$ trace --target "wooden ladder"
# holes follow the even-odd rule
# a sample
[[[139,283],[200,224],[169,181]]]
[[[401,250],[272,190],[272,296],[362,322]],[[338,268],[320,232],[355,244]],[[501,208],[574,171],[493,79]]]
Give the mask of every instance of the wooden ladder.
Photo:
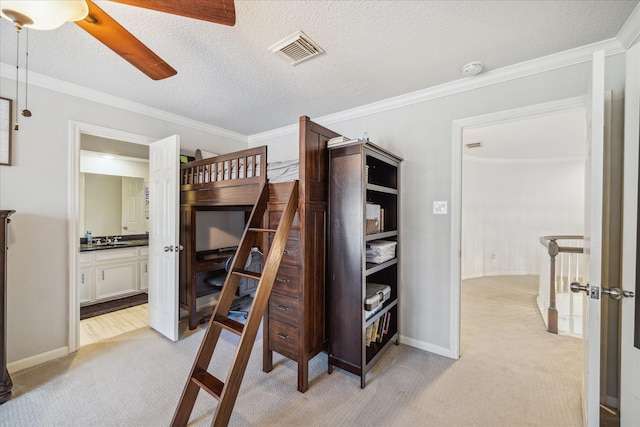
[[[219,401],[211,426],[226,426],[230,418],[255,340],[277,273],[298,204],[298,181],[292,181],[290,187],[288,201],[276,230],[261,228],[262,223],[269,199],[269,184],[265,184],[254,207],[216,305],[208,325],[202,342],[172,421],[172,426],[186,426],[194,406],[200,388],[206,391]],[[207,370],[222,329],[230,331],[240,336],[232,364],[224,383],[212,375]],[[245,325],[227,317],[241,277],[259,280],[255,295]],[[243,270],[249,254],[257,239],[263,233],[276,233],[265,259],[262,274]]]

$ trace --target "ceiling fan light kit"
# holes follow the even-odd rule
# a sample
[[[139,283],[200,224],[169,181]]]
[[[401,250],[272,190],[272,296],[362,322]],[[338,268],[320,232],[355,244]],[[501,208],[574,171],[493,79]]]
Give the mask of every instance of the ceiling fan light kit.
[[[88,13],[88,6],[85,0],[49,0],[47,1],[0,1],[1,16],[13,22],[17,26],[28,26],[31,28],[39,30],[50,30],[55,29],[61,26],[66,22],[77,21],[85,18]]]
[[[40,30],[51,30],[59,27],[66,22],[74,22],[83,29],[153,80],[159,80],[178,74],[175,70],[91,0],[68,0],[22,1],[0,0],[0,16],[14,23],[18,33],[23,26]],[[164,0],[111,0],[115,2],[175,15],[231,26],[235,25],[235,9],[234,0],[184,0],[180,1]]]

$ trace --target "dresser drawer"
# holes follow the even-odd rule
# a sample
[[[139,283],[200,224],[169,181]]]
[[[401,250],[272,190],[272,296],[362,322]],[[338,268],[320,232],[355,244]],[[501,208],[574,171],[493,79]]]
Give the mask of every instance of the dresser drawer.
[[[299,267],[290,266],[285,264],[281,264],[274,280],[273,291],[292,296],[297,296],[301,294],[300,283]]]
[[[283,255],[281,261],[282,264],[293,266],[298,266],[300,261],[299,252],[299,240],[290,238],[287,239]],[[273,239],[271,236],[269,239],[269,246],[271,246]]]
[[[295,299],[274,293],[272,293],[269,300],[269,318],[277,320],[294,326],[298,324],[298,318],[300,310],[299,307],[299,301]]]
[[[296,357],[298,350],[298,329],[285,323],[271,319],[269,321],[269,338],[270,348],[283,354],[290,357],[291,356]]]

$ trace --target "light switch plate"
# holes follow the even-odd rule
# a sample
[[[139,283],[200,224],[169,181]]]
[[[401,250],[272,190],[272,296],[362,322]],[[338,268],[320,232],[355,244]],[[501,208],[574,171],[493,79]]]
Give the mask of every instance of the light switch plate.
[[[434,201],[433,204],[433,213],[436,214],[447,214],[447,201]]]

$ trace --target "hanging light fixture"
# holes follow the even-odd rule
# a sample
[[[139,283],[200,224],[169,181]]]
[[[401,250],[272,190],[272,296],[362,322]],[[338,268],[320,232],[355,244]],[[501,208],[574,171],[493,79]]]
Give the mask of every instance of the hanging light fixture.
[[[37,1],[3,1],[0,1],[0,15],[14,23],[17,26],[28,26],[34,29],[41,30],[51,30],[59,27],[66,22],[84,19],[88,13],[88,6],[85,0],[59,0]]]
[[[14,130],[19,131],[18,99],[19,95],[18,91],[19,79],[19,35],[22,28],[26,27],[40,30],[51,30],[59,27],[66,22],[84,19],[88,14],[88,6],[85,0],[59,0],[37,1],[11,1],[1,0],[0,5],[0,16],[14,23],[17,32],[16,51],[16,94],[15,113],[16,121],[14,125]],[[27,33],[27,54],[26,61],[27,69],[25,95],[26,100],[28,95],[28,31]],[[21,114],[26,117],[31,117],[31,113],[26,104]]]

